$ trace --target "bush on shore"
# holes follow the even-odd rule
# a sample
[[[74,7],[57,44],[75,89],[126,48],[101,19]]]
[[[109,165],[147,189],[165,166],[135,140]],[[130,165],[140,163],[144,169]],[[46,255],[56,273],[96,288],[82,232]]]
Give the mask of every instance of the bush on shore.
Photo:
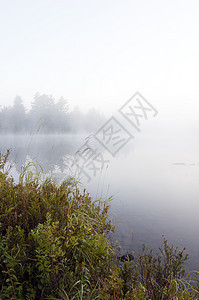
[[[180,251],[167,243],[164,238],[163,243],[163,248],[157,256],[151,250],[148,254],[145,249],[132,261],[118,262],[114,245],[109,241],[108,236],[114,229],[109,213],[110,199],[106,201],[98,200],[93,202],[87,190],[81,190],[73,178],[58,184],[49,178],[42,179],[40,173],[31,165],[23,167],[19,178],[19,182],[15,183],[6,170],[9,152],[0,155],[0,299],[118,299],[198,299],[198,285],[192,286],[183,279],[184,272],[183,265],[187,258],[184,249]]]

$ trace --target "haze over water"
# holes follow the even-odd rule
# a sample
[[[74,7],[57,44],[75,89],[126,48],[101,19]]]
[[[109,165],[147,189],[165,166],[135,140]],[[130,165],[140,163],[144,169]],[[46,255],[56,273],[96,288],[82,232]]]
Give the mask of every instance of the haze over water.
[[[147,120],[143,126],[141,132],[136,134],[134,138],[113,157],[100,144],[95,141],[94,145],[108,162],[102,171],[97,171],[96,176],[90,171],[91,179],[89,183],[86,176],[81,176],[81,181],[95,199],[100,197],[106,198],[113,196],[111,209],[116,226],[116,232],[112,238],[120,244],[122,253],[140,250],[143,244],[156,250],[161,245],[161,238],[163,234],[169,242],[177,246],[186,247],[191,256],[187,265],[189,269],[196,268],[199,263],[199,256],[198,252],[199,242],[198,234],[199,222],[198,214],[199,208],[198,196],[199,192],[199,174],[198,139],[197,132],[192,129],[192,122],[184,126],[179,117],[177,123],[173,123],[172,129],[167,128],[165,119],[160,117],[160,113],[152,120]],[[61,180],[74,173],[74,168],[69,169],[71,165],[68,161],[85,142],[86,137],[91,133],[48,135],[36,134],[32,136],[28,135],[1,135],[0,140],[1,151],[11,148],[11,160],[17,164],[12,171],[13,176],[17,179],[17,172],[20,172],[20,166],[27,159],[33,158],[43,167],[44,171]],[[88,141],[92,145],[92,138]],[[134,233],[134,240],[132,236],[132,229]]]
[[[0,153],[12,148],[11,159],[16,165],[12,171],[15,178],[20,171],[21,164],[31,158],[38,161],[44,171],[60,179],[70,174],[68,161],[82,145],[87,137],[103,125],[106,119],[99,120],[94,113],[86,114],[84,119],[80,118],[79,108],[84,112],[94,107],[98,111],[103,112],[107,119],[113,115],[118,121],[118,109],[138,90],[158,111],[157,116],[144,123],[140,132],[131,131],[130,125],[124,122],[123,126],[135,136],[114,157],[99,143],[93,143],[109,162],[104,165],[103,171],[96,174],[90,174],[91,179],[89,183],[86,178],[82,178],[82,182],[95,198],[102,196],[106,198],[113,195],[112,211],[117,222],[115,237],[123,247],[123,252],[140,249],[143,243],[154,248],[160,246],[162,234],[176,245],[186,246],[191,255],[189,267],[197,267],[199,263],[199,240],[198,236],[199,226],[198,216],[199,208],[198,200],[199,192],[199,123],[198,119],[199,107],[199,88],[198,81],[199,59],[199,1],[195,0],[158,1],[154,0],[124,1],[120,0],[82,1],[23,0],[19,1],[1,1],[0,20],[0,132],[4,127],[6,134],[0,136]],[[27,125],[24,115],[32,108],[32,99],[37,99],[36,108],[40,107],[43,95],[54,95],[50,99],[51,105],[54,97],[61,100],[66,99],[74,113],[67,124],[62,117],[52,117],[51,113],[65,106],[62,101],[52,105],[49,115],[52,127],[46,127],[42,133],[29,134],[32,124],[37,124],[41,116],[36,113]],[[11,135],[22,125],[20,118],[8,113],[9,107],[17,95],[21,95],[17,99],[15,109],[20,106],[26,134]],[[87,126],[90,121],[92,130]],[[132,240],[132,229],[135,235]],[[6,129],[11,125],[11,131]]]

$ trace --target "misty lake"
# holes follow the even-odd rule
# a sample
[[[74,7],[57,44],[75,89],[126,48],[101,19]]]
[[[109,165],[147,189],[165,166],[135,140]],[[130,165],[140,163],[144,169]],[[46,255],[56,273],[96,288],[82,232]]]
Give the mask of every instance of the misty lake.
[[[16,180],[22,164],[27,160],[33,159],[41,165],[45,173],[60,180],[75,173],[74,164],[71,164],[74,154],[78,155],[77,151],[86,141],[102,155],[105,161],[102,170],[90,168],[86,176],[81,176],[81,181],[95,199],[101,197],[106,198],[113,196],[111,208],[112,216],[116,225],[116,231],[112,239],[117,240],[121,246],[121,253],[141,250],[143,244],[156,250],[161,246],[163,234],[169,242],[180,247],[185,247],[190,255],[187,265],[187,269],[196,268],[199,264],[199,238],[198,234],[199,224],[199,206],[198,202],[199,188],[199,157],[197,157],[198,141],[195,133],[185,132],[181,134],[181,127],[175,127],[172,131],[164,130],[160,131],[158,125],[153,123],[148,126],[113,157],[108,151],[91,139],[86,139],[89,134],[47,135],[0,135],[0,149],[2,154],[8,147],[11,151],[10,161],[13,165],[11,173]],[[133,239],[132,232],[135,234]]]

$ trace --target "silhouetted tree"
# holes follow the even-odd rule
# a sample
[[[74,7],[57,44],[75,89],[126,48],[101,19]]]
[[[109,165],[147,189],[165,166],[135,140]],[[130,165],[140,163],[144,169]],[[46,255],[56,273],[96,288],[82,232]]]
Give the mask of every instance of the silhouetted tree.
[[[104,116],[99,114],[100,113],[93,109],[86,113],[82,113],[77,106],[73,111],[69,112],[68,109],[68,104],[66,100],[62,97],[57,101],[51,96],[44,94],[40,95],[38,92],[34,98],[29,111],[26,111],[21,97],[17,96],[14,101],[13,106],[4,107],[0,109],[0,133],[12,133],[16,134],[21,133],[30,133],[28,132],[45,134],[66,133],[70,132],[73,133],[84,131],[88,131],[92,132],[98,129],[102,125],[105,120]]]
[[[11,109],[11,114],[12,120],[10,125],[12,129],[11,129],[13,133],[20,133],[25,131],[26,129],[26,113],[25,108],[22,101],[21,97],[17,96],[16,97],[14,101],[13,107]]]
[[[67,101],[62,98],[60,98],[57,103],[55,100],[52,96],[36,94],[34,98],[34,102],[32,104],[31,109],[29,112],[29,123],[31,127],[35,130],[37,130],[41,133],[49,134],[50,133],[66,132],[67,130]]]
[[[1,127],[0,125],[1,130],[3,133],[7,133],[12,132],[11,128],[12,120],[12,107],[8,106],[10,107],[3,107],[1,111]]]

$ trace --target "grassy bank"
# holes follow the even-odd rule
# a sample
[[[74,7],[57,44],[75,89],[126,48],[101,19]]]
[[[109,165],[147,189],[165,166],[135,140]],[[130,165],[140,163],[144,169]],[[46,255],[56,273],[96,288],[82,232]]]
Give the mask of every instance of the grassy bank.
[[[164,238],[162,248],[158,255],[145,249],[133,260],[128,259],[128,255],[123,261],[118,259],[115,246],[109,242],[108,236],[113,232],[114,228],[109,215],[110,201],[97,200],[93,202],[87,190],[80,190],[78,183],[72,178],[58,185],[51,179],[42,178],[42,174],[32,165],[22,167],[19,183],[15,183],[6,170],[6,164],[10,153],[0,154],[0,299],[7,299],[198,299],[199,295],[198,279],[194,275],[194,282],[190,282],[190,275],[183,270],[183,265],[188,257],[183,249],[173,248]]]

